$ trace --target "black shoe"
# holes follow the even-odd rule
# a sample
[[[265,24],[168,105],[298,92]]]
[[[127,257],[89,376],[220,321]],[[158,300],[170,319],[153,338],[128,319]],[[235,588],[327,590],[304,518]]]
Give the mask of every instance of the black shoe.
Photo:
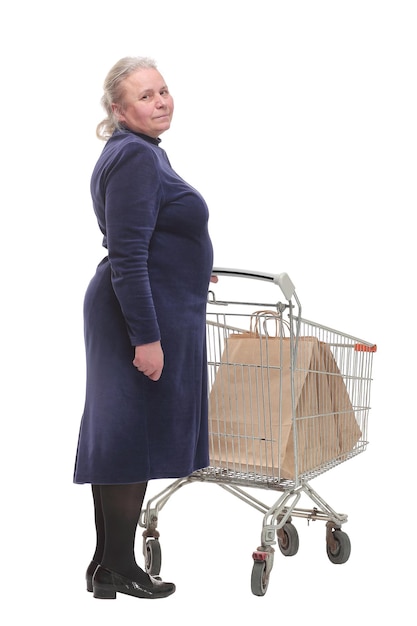
[[[117,592],[140,598],[156,599],[166,597],[172,594],[176,589],[174,583],[167,583],[149,576],[149,582],[143,583],[132,581],[125,577],[115,572],[101,566],[95,570],[92,581],[94,597],[102,599],[115,599]]]
[[[99,563],[93,560],[92,560],[87,569],[86,572],[85,579],[86,577],[86,583],[87,591],[89,592],[93,592],[93,586],[92,579],[94,574],[96,570],[99,565]]]

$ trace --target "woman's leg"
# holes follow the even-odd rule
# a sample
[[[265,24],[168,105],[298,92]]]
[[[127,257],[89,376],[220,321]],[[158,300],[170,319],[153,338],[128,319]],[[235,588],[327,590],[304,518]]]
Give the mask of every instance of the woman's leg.
[[[117,592],[141,598],[161,598],[171,595],[175,590],[175,585],[152,578],[149,574],[137,565],[135,555],[135,537],[140,515],[142,508],[147,486],[147,482],[127,485],[105,485],[93,486],[97,540],[97,544],[94,557],[101,561],[90,580],[90,585],[96,598],[116,598]],[[89,588],[89,583],[87,578],[87,588]]]
[[[123,485],[99,485],[99,497],[101,508],[101,515],[96,513],[97,543],[95,557],[102,566],[140,583],[149,582],[149,575],[138,566],[135,556],[135,539],[137,527],[147,487],[147,482]],[[103,540],[103,529],[104,531],[104,543]]]
[[[99,485],[92,485],[92,491],[94,506],[94,511],[96,534],[96,546],[94,555],[92,561],[100,565],[104,551],[105,535],[104,520],[103,516],[101,500],[101,491]]]
[[[105,532],[104,521],[101,502],[101,493],[99,485],[92,485],[92,491],[94,506],[94,513],[96,533],[96,548],[92,559],[86,571],[86,583],[87,591],[92,592],[93,590],[92,578],[98,566],[101,562],[104,550],[105,536]]]

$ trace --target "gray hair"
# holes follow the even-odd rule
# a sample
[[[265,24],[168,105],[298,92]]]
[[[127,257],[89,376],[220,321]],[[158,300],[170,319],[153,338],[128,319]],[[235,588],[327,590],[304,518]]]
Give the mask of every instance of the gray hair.
[[[123,80],[138,69],[157,69],[156,63],[152,58],[144,57],[125,57],[121,59],[111,68],[106,77],[103,86],[104,92],[101,99],[101,103],[107,115],[97,126],[96,131],[97,137],[102,140],[107,141],[116,129],[120,129],[120,124],[112,109],[112,104],[118,104],[122,103],[124,93],[121,84]]]

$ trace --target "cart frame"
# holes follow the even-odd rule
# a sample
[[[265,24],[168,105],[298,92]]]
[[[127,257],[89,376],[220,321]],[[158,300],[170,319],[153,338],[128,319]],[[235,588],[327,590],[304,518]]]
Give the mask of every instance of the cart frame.
[[[212,386],[224,358],[219,356],[230,333],[242,332],[238,322],[234,325],[234,316],[241,322],[242,317],[250,317],[241,310],[261,306],[264,311],[274,311],[281,320],[284,312],[288,313],[287,325],[289,333],[291,381],[292,430],[294,457],[294,472],[292,476],[283,476],[280,469],[264,470],[263,465],[250,467],[247,460],[233,457],[233,463],[219,461],[186,477],[175,480],[167,487],[150,499],[141,513],[138,526],[144,528],[142,549],[147,571],[153,575],[158,575],[161,567],[161,550],[157,528],[160,512],[175,493],[185,485],[198,482],[212,482],[263,514],[260,545],[252,552],[253,566],[250,586],[254,595],[263,596],[267,590],[273,563],[276,543],[284,556],[293,556],[298,552],[299,540],[297,531],[292,522],[292,518],[302,518],[308,521],[324,521],[326,526],[326,551],[331,563],[342,564],[349,559],[351,548],[349,536],[341,529],[348,519],[346,514],[336,512],[310,485],[311,479],[367,450],[367,427],[372,376],[372,358],[376,345],[302,318],[300,302],[288,274],[270,274],[253,271],[223,268],[213,268],[213,274],[237,278],[261,280],[278,286],[287,302],[254,302],[238,300],[217,300],[213,290],[209,291],[207,328],[212,327],[215,340],[214,357],[208,345],[208,366],[213,375],[208,386]],[[343,364],[343,375],[356,417],[360,425],[360,439],[349,449],[307,468],[299,467],[299,439],[303,422],[296,415],[295,381],[300,334],[316,337],[318,341],[330,343],[336,360]],[[266,504],[247,491],[247,488],[281,492],[273,504]],[[303,494],[315,505],[311,508],[302,508],[298,505]],[[313,427],[316,416],[301,415],[302,419],[308,417]],[[244,450],[248,438],[239,435]],[[217,438],[226,441],[226,435],[219,433]],[[233,313],[223,311],[233,307]]]

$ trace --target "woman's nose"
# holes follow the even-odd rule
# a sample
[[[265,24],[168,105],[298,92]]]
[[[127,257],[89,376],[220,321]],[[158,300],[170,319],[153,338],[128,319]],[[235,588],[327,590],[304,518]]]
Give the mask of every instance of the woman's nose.
[[[158,96],[157,101],[157,103],[156,103],[159,108],[167,106],[164,98],[162,97],[164,96]]]

